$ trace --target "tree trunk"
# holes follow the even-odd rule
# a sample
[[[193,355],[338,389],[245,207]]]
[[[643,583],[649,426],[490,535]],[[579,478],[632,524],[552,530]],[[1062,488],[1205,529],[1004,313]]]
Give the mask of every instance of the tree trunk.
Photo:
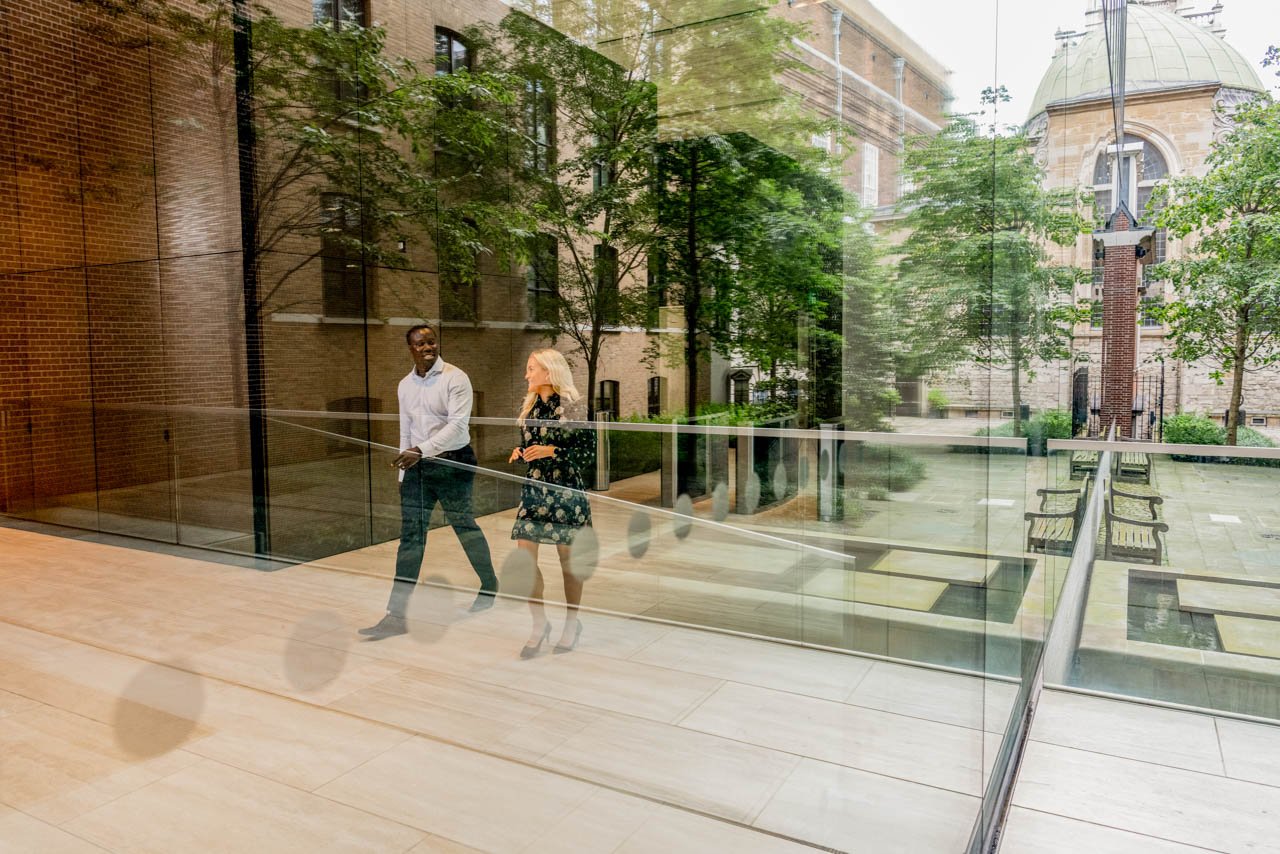
[[[687,209],[686,242],[688,280],[685,297],[686,343],[686,417],[691,419],[697,416],[698,358],[698,319],[701,308],[701,291],[696,222],[699,175],[696,149],[689,166],[689,197]]]
[[[695,143],[689,167],[689,195],[686,226],[686,249],[688,261],[688,278],[685,297],[686,343],[686,423],[691,423],[697,414],[698,394],[698,321],[701,310],[701,290],[696,219],[699,176],[697,147]],[[676,466],[678,491],[683,494],[694,494],[694,470],[698,436],[690,432],[681,434],[677,445],[680,450]]]
[[[589,422],[594,422],[596,414],[596,407],[595,394],[599,354],[588,351],[586,355],[587,367],[587,388],[584,392],[587,400],[587,413],[586,417]]]
[[[1242,312],[1238,312],[1234,344],[1232,350],[1233,357],[1232,386],[1226,420],[1226,444],[1233,446],[1238,444],[1239,411],[1242,400],[1242,390],[1245,366],[1248,324],[1247,316]]]
[[[1020,368],[1021,352],[1020,343],[1015,339],[1012,343],[1011,349],[1012,363],[1012,387],[1014,436],[1021,437],[1024,432],[1021,409],[1022,398]]]
[[[775,359],[770,365],[770,401],[776,403],[777,397],[777,363]]]

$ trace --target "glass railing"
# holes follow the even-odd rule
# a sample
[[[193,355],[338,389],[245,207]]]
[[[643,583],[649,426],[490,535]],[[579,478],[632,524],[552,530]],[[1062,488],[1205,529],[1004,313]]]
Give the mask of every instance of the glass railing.
[[[575,425],[589,449],[585,491],[551,490],[590,508],[592,527],[572,542],[563,568],[550,545],[539,550],[540,573],[511,536],[529,469],[508,459],[520,433],[514,420],[475,417],[470,425],[475,464],[453,460],[428,462],[444,481],[470,481],[470,506],[500,585],[493,621],[468,627],[515,657],[543,612],[558,623],[570,592],[580,590],[587,656],[630,657],[667,629],[784,643],[794,657],[764,663],[767,675],[746,675],[748,659],[717,664],[743,671],[742,681],[813,697],[858,747],[822,746],[817,755],[893,776],[911,766],[911,780],[950,791],[972,807],[953,828],[958,850],[1014,760],[1016,736],[1055,601],[1071,557],[1071,544],[1032,541],[1027,515],[1041,509],[1039,489],[1057,489],[1070,480],[1066,455],[1027,459],[1024,439],[858,432],[833,424],[802,430],[786,419],[761,425],[606,422]],[[338,627],[332,587],[343,590],[341,611],[359,612],[374,624],[394,600],[392,592],[403,520],[397,469],[398,417],[391,414],[273,410],[265,415],[270,556],[305,565],[293,594],[326,603],[327,631]],[[99,406],[97,425],[116,424],[89,461],[101,472],[128,453],[154,450],[156,470],[124,469],[80,492],[32,497],[26,518],[249,555],[255,551],[249,417],[244,411],[213,408],[125,408],[107,413]],[[433,645],[464,622],[481,574],[442,508],[434,509],[416,589],[404,600],[408,635]],[[658,643],[640,659],[659,665],[704,646],[714,656],[759,654],[696,635]],[[779,732],[771,746],[788,751],[813,734]],[[746,687],[735,703],[766,702],[767,692]],[[925,755],[893,746],[899,738],[923,739]],[[1044,499],[1054,508],[1072,499],[1055,492]],[[74,406],[56,417],[76,418]]]
[[[1280,449],[1138,443],[1071,443],[1057,452],[1080,465],[1086,456],[1105,459],[1097,477],[1096,518],[1085,534],[1094,538],[1089,561],[1079,569],[1087,574],[1087,587],[1073,607],[1075,625],[1069,655],[1057,672],[1046,671],[1046,680],[1069,686],[1178,705],[1280,720]]]

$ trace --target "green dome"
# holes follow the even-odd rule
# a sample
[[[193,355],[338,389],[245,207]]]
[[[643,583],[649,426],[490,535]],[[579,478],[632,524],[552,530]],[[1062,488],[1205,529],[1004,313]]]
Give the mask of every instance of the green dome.
[[[1180,87],[1197,83],[1217,83],[1225,87],[1256,91],[1265,91],[1256,71],[1236,50],[1205,28],[1176,14],[1130,3],[1127,30],[1126,91],[1132,93]],[[1092,99],[1109,96],[1109,74],[1104,30],[1099,26],[1081,38],[1078,44],[1060,52],[1054,57],[1037,90],[1029,116],[1033,118],[1044,112],[1048,104]]]

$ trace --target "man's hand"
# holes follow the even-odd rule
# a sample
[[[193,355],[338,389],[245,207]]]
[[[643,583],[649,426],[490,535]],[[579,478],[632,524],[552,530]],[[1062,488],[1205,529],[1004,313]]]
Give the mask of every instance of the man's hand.
[[[393,467],[403,470],[408,470],[421,461],[423,454],[417,447],[412,447],[401,452],[393,462]]]
[[[523,458],[527,463],[538,459],[554,457],[556,450],[556,446],[546,445],[534,445],[527,447],[524,451]]]
[[[523,459],[523,454],[521,449],[518,447],[514,448],[508,462],[513,463],[518,460]]]

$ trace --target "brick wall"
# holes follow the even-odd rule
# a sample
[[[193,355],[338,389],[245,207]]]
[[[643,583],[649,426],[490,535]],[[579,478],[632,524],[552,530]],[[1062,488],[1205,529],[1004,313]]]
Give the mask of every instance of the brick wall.
[[[225,58],[204,49],[149,45],[142,30],[122,30],[129,43],[109,43],[87,33],[84,7],[69,0],[38,0],[0,9],[0,286],[0,512],[31,513],[69,509],[159,520],[231,532],[248,530],[248,432],[233,78]],[[439,315],[433,257],[413,257],[417,272],[369,271],[371,313],[368,325],[295,319],[321,312],[319,262],[308,264],[272,295],[265,308],[296,318],[265,321],[268,403],[275,408],[324,411],[342,398],[375,398],[382,413],[395,414],[395,385],[409,368],[401,323],[388,318]],[[548,343],[540,329],[524,326],[524,277],[519,273],[487,270],[481,289],[481,326],[449,325],[441,329],[445,358],[465,367],[482,396],[481,415],[513,417],[522,394],[527,352]],[[390,50],[429,59],[435,24],[462,29],[482,16],[495,18],[509,8],[500,2],[423,4],[376,0],[372,18],[388,26]],[[645,333],[610,333],[599,378],[619,380],[624,413],[646,410]],[[326,465],[350,452],[323,436],[275,423],[270,427],[272,467]],[[279,521],[319,519],[290,495],[304,483],[283,474],[275,482]],[[288,23],[309,21],[310,2],[290,0],[270,4]],[[276,255],[263,259],[263,279],[269,289],[298,258]],[[482,453],[496,453],[511,440],[498,429],[475,432]],[[363,424],[336,419],[297,422],[362,435]],[[378,421],[370,439],[395,445],[395,423]],[[673,402],[682,399],[679,367],[664,368]],[[585,367],[578,358],[574,369],[585,394]]]

